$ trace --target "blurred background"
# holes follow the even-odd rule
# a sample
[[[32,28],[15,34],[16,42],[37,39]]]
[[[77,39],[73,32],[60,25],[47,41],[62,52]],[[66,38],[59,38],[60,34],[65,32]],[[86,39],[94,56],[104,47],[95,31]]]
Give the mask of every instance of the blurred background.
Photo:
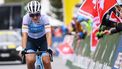
[[[120,32],[115,33],[111,35],[100,35],[101,31],[107,30],[109,26],[107,27],[101,27],[101,29],[99,29],[98,35],[96,35],[97,38],[98,36],[100,40],[94,51],[91,50],[91,45],[90,37],[93,24],[93,20],[90,18],[85,18],[84,16],[80,15],[79,14],[79,9],[85,0],[38,0],[41,4],[42,8],[41,13],[44,14],[48,15],[49,20],[52,28],[52,34],[53,38],[52,39],[53,43],[52,48],[55,52],[54,58],[54,62],[52,62],[52,69],[110,69],[115,66],[116,67],[118,67],[114,69],[117,69],[122,68],[122,33]],[[22,60],[18,54],[21,49],[21,32],[22,18],[25,13],[26,13],[24,9],[25,5],[32,0],[0,0],[0,69],[26,69],[26,65],[24,64]],[[76,18],[78,22],[79,20],[78,26],[82,26],[80,28],[81,32],[77,31],[80,30],[76,28]],[[122,0],[116,0],[119,2],[117,3],[122,3]],[[94,1],[96,1],[97,0],[92,0]],[[100,0],[103,1],[105,0]]]
[[[31,0],[0,0],[0,69],[17,69],[15,68],[22,69],[26,69],[26,66],[27,65],[23,64],[21,59],[18,55],[18,53],[21,49],[21,30],[22,18],[25,13],[26,13],[24,9],[25,5]],[[67,27],[70,23],[72,20],[73,15],[76,13],[79,7],[74,6],[77,4],[81,4],[82,2],[82,0],[71,0],[73,1],[67,0],[37,0],[40,1],[42,8],[41,13],[43,14],[47,14],[49,17],[50,23],[52,27],[53,43],[53,49],[54,49],[56,53],[54,57],[54,62],[52,64],[53,69],[71,69],[67,66],[66,65],[66,59],[61,56],[63,55],[58,55],[61,53],[57,50],[60,43],[63,43],[65,35],[67,34]],[[68,39],[70,40],[69,37]]]

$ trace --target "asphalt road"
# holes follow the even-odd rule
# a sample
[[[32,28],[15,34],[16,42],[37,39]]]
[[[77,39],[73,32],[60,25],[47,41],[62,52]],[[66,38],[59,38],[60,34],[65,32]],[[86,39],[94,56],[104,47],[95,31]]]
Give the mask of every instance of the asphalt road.
[[[27,69],[25,64],[23,65],[19,63],[21,62],[17,61],[13,62],[12,60],[11,62],[9,61],[7,62],[0,62],[0,69]],[[55,57],[54,60],[54,62],[52,64],[52,69],[69,69],[69,68],[65,66],[65,64],[62,59],[58,57],[59,58]]]

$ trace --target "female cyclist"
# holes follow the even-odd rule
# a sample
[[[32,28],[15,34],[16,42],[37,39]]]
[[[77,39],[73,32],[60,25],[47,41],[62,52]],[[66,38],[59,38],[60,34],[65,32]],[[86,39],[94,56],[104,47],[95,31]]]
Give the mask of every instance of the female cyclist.
[[[41,51],[46,51],[48,48],[49,45],[50,47],[52,43],[51,40],[52,42],[51,38],[52,40],[51,34],[51,26],[49,25],[49,21],[47,17],[45,16],[47,15],[43,15],[40,13],[41,7],[40,3],[37,1],[30,1],[25,7],[25,8],[27,12],[23,17],[22,26],[22,47],[24,52],[26,49],[26,52],[33,52],[37,51],[37,50],[40,46]],[[36,54],[34,54],[30,53],[32,54],[27,54],[25,55],[26,57],[27,68],[30,69],[35,69],[34,65],[35,61],[35,58]],[[44,53],[43,55],[44,55],[42,59],[44,64],[45,69],[51,69],[51,67],[50,58],[48,53]]]

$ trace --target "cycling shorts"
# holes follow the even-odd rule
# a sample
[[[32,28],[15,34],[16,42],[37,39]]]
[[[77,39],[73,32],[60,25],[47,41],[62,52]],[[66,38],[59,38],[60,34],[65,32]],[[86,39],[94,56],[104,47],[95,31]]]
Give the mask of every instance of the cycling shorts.
[[[39,48],[40,50],[41,51],[46,51],[48,49],[47,45],[47,41],[46,36],[45,34],[43,37],[36,39],[34,39],[28,36],[26,50],[29,52],[36,52]]]

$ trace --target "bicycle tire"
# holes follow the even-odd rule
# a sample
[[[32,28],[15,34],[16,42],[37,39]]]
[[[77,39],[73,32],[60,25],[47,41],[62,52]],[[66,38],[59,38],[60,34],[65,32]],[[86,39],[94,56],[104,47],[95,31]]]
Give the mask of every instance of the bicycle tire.
[[[41,69],[40,65],[38,65],[34,68],[37,69]]]

